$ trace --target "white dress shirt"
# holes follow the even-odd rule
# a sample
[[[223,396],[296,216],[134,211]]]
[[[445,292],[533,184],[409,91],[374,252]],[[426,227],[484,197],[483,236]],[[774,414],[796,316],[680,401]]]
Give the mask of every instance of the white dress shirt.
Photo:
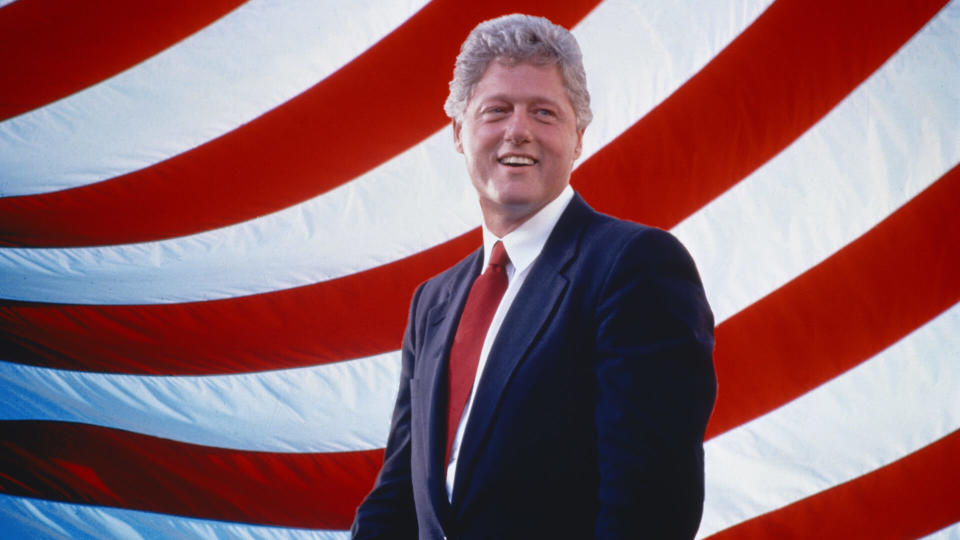
[[[506,271],[508,278],[508,286],[499,304],[484,340],[471,393],[461,416],[453,442],[446,474],[446,485],[448,500],[452,499],[453,486],[460,447],[475,395],[490,349],[498,333],[504,318],[526,278],[533,263],[541,252],[549,236],[575,193],[568,184],[562,193],[522,224],[502,238],[498,238],[483,225],[483,247],[484,253],[482,269],[486,268],[493,246],[498,241],[502,242],[509,259]]]

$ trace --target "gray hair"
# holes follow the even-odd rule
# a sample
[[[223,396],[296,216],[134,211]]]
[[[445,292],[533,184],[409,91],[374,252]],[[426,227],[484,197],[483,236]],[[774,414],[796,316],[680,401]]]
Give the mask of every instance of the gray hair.
[[[482,22],[473,29],[463,44],[455,64],[453,80],[449,84],[450,92],[444,106],[445,113],[456,122],[461,122],[468,101],[490,63],[499,57],[512,62],[530,62],[538,64],[555,63],[559,68],[566,91],[576,114],[578,129],[584,129],[592,119],[592,115],[581,51],[575,38],[568,30],[551,22],[545,18],[519,14],[513,14]]]

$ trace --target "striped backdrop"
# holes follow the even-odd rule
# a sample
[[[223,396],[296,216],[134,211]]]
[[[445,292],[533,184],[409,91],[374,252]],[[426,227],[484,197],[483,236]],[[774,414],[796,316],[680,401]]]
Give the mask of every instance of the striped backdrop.
[[[598,210],[672,230],[697,260],[717,320],[715,360],[720,389],[706,442],[707,496],[701,538],[960,538],[960,1],[933,0],[463,1],[446,0],[126,1],[0,0],[0,538],[342,538],[379,468],[398,380],[400,339],[412,290],[480,245],[479,209],[442,108],[458,45],[480,20],[515,11],[541,14],[573,30],[583,49],[596,120],[589,126],[572,184]]]

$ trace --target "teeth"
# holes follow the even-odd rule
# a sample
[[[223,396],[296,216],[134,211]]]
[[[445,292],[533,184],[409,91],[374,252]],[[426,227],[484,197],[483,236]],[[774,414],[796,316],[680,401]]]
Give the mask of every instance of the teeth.
[[[535,164],[535,160],[531,158],[523,156],[506,156],[499,159],[500,163],[507,165],[531,165]]]

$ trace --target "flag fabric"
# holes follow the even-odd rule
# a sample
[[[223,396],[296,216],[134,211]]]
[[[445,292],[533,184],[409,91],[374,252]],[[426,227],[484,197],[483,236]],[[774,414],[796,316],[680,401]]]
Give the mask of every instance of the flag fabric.
[[[720,391],[706,440],[706,499],[701,538],[960,538],[960,2],[939,0],[619,0],[355,1],[71,2],[16,0],[0,10],[0,537],[106,537],[343,538],[381,463],[399,372],[398,348],[415,286],[479,247],[479,208],[442,107],[458,46],[477,22],[514,11],[542,15],[573,30],[582,47],[594,112],[571,183],[598,211],[672,230],[696,259],[717,321],[715,359]]]

